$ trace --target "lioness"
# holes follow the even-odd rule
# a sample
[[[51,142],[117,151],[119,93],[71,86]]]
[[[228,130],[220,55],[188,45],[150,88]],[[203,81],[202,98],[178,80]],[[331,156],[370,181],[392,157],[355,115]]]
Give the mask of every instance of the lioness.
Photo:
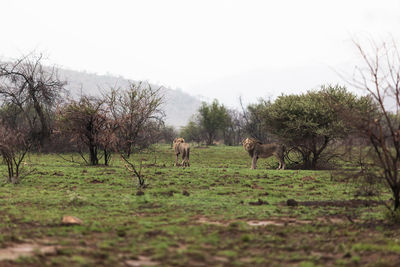
[[[256,167],[257,161],[259,157],[263,158],[267,158],[273,155],[278,159],[279,163],[278,169],[285,169],[284,154],[284,150],[285,150],[283,145],[276,143],[267,144],[263,144],[257,140],[252,138],[246,138],[246,139],[242,141],[243,146],[244,148],[249,154],[252,159],[252,162],[251,169],[256,169]]]
[[[190,151],[190,145],[187,143],[184,142],[186,141],[182,138],[175,138],[173,142],[173,148],[176,156],[175,165],[176,166],[178,166],[178,155],[181,154],[182,154],[182,161],[181,165],[187,167],[185,166],[190,167],[189,157]]]

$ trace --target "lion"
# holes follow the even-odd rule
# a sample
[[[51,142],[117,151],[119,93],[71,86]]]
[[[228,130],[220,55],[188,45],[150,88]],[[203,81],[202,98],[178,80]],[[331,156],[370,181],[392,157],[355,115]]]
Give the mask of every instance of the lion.
[[[259,141],[255,139],[251,138],[246,138],[246,139],[242,141],[243,146],[244,148],[249,154],[252,159],[252,162],[251,169],[256,169],[256,166],[258,158],[267,158],[273,155],[278,159],[279,163],[278,169],[285,169],[285,165],[284,156],[285,149],[283,145],[277,143],[263,144]]]
[[[178,155],[181,154],[182,156],[182,161],[181,165],[187,167],[185,166],[190,167],[189,157],[190,151],[190,146],[187,142],[186,144],[184,138],[175,138],[173,142],[173,148],[176,156],[175,165],[176,166],[178,166]]]

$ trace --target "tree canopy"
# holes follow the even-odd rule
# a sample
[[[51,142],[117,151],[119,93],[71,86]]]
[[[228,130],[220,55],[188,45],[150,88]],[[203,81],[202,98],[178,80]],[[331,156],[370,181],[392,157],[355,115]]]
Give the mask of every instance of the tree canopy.
[[[215,139],[217,135],[218,131],[223,131],[229,124],[229,116],[227,110],[224,105],[220,104],[216,99],[210,104],[203,102],[202,106],[199,109],[199,121],[201,126],[205,133],[206,137],[206,141],[207,145],[211,145]]]
[[[339,113],[331,103],[334,102],[352,106],[361,105],[360,98],[353,94],[347,91],[345,87],[337,86],[323,86],[319,91],[310,91],[304,94],[294,95],[283,95],[279,97],[271,104],[266,106],[262,115],[263,121],[270,132],[275,135],[293,149],[301,154],[302,160],[305,168],[316,168],[318,162],[322,154],[329,144],[348,135],[351,129],[343,120]]]

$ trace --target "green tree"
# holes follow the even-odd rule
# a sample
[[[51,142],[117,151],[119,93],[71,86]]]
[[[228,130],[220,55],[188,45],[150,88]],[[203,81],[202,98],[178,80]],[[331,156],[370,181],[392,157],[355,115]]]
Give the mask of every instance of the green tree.
[[[252,137],[259,140],[264,143],[270,142],[270,135],[268,131],[268,128],[263,117],[264,117],[264,110],[269,107],[272,103],[268,100],[260,99],[257,104],[252,104],[248,105],[246,109],[243,108],[244,125],[244,129],[247,134]]]
[[[245,119],[242,113],[237,110],[233,109],[229,109],[228,112],[229,118],[228,122],[229,122],[223,134],[224,136],[224,144],[232,146],[233,145],[239,145],[243,138],[244,138],[245,128]]]
[[[353,94],[347,91],[345,87],[337,86],[324,86],[318,91],[309,91],[308,93],[299,95],[283,95],[277,98],[275,102],[264,109],[263,118],[264,123],[268,126],[270,131],[301,155],[304,168],[313,169],[317,167],[317,164],[328,145],[339,139],[346,137],[350,133],[350,128],[341,118],[338,111],[330,104],[333,100],[336,103],[343,103],[343,105],[356,105],[360,100]]]
[[[167,144],[171,144],[171,148],[172,146],[173,141],[178,135],[178,133],[174,126],[170,126],[162,125],[160,128],[160,140]]]
[[[198,122],[194,120],[192,120],[184,127],[183,127],[180,134],[186,141],[191,142],[195,142],[199,144],[203,141],[204,137],[203,130]]]
[[[216,99],[210,104],[203,102],[202,106],[199,109],[199,121],[202,128],[204,132],[206,137],[206,141],[207,145],[211,145],[217,136],[218,132],[223,131],[229,124],[229,116],[227,110],[224,105],[220,105]]]

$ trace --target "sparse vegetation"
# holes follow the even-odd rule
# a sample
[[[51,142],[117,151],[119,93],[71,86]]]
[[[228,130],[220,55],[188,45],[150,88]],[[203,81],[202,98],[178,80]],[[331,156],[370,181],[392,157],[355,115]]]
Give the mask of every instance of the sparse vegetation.
[[[35,252],[16,261],[4,259],[2,263],[10,266],[77,265],[124,266],[130,262],[146,262],[150,264],[185,266],[197,264],[216,265],[279,265],[302,264],[325,265],[377,264],[390,265],[397,264],[400,232],[398,226],[386,220],[386,209],[383,202],[389,201],[391,194],[383,186],[380,198],[373,196],[355,196],[359,187],[345,180],[331,179],[330,171],[290,170],[280,171],[270,169],[271,164],[277,166],[278,162],[273,157],[259,162],[257,170],[249,170],[250,159],[242,147],[214,146],[207,149],[193,148],[191,157],[195,159],[189,169],[174,168],[174,155],[169,145],[154,147],[157,154],[157,163],[152,152],[131,155],[131,159],[137,165],[142,162],[142,174],[146,179],[148,186],[138,192],[123,164],[116,156],[109,167],[102,166],[90,167],[67,162],[53,155],[29,155],[24,161],[37,168],[37,172],[25,178],[18,185],[0,184],[0,255],[5,258],[4,249],[19,244],[29,244],[36,247]],[[61,220],[64,215],[75,216],[83,221],[82,225],[64,225]],[[297,201],[297,206],[287,206],[289,199]],[[2,165],[0,172],[5,173],[7,167]],[[53,247],[45,250],[41,247]]]

